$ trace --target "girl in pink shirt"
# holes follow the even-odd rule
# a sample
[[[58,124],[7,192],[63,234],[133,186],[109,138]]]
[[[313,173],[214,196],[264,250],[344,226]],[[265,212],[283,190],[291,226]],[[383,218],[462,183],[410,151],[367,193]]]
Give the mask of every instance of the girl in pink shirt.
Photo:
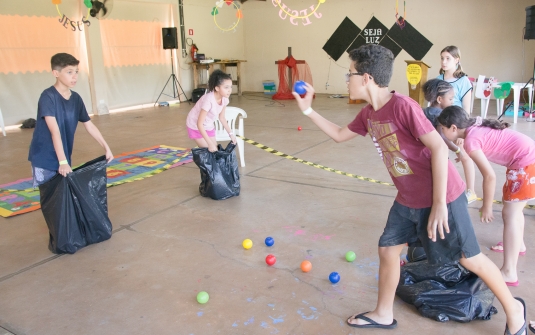
[[[495,173],[491,166],[490,162],[507,167],[506,179],[503,189],[503,205],[502,216],[504,224],[503,241],[491,250],[504,253],[504,261],[501,272],[508,286],[518,286],[519,282],[516,268],[519,254],[525,254],[526,247],[523,240],[524,224],[523,210],[527,202],[535,198],[535,142],[529,137],[521,133],[508,129],[509,124],[498,120],[475,118],[469,118],[459,106],[451,106],[444,109],[437,119],[441,126],[445,136],[452,141],[459,139],[464,139],[464,149],[477,165],[483,176],[483,205],[480,209],[481,222],[489,222],[493,220],[492,206],[496,182]]]
[[[215,70],[210,76],[208,82],[208,88],[210,92],[202,96],[188,114],[186,122],[188,134],[189,138],[194,139],[198,147],[208,148],[210,152],[218,151],[215,136],[214,120],[218,119],[228,133],[233,143],[236,144],[236,137],[232,132],[225,118],[225,108],[228,104],[230,95],[232,91],[232,79],[229,75],[220,70]]]

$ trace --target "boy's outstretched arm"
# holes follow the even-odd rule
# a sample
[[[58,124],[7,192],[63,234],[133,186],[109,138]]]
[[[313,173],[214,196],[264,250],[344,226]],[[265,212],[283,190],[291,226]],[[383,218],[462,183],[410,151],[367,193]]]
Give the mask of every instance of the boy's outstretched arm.
[[[347,141],[359,135],[349,130],[347,126],[343,128],[333,123],[326,119],[316,112],[312,110],[308,113],[309,108],[311,108],[312,101],[314,94],[314,90],[312,86],[307,83],[306,84],[305,88],[307,92],[304,98],[302,98],[295,92],[292,93],[297,101],[298,105],[302,112],[308,112],[307,116],[325,133],[329,136],[336,142],[342,142]]]
[[[45,116],[45,121],[47,125],[51,134],[53,145],[59,162],[68,161],[64,151],[63,145],[59,128],[56,118],[52,116]],[[73,172],[69,164],[60,164],[58,169],[58,173],[65,177],[67,174]]]
[[[448,215],[446,199],[448,172],[448,149],[440,135],[436,131],[432,131],[419,137],[419,139],[424,145],[430,149],[431,153],[431,163],[433,187],[433,203],[428,223],[428,236],[432,241],[436,241],[437,229],[441,239],[445,238],[444,231],[449,234]]]
[[[91,121],[88,121],[83,123],[84,126],[88,132],[105,150],[105,155],[108,163],[112,161],[114,157],[108,145],[104,139],[102,135],[98,129]]]

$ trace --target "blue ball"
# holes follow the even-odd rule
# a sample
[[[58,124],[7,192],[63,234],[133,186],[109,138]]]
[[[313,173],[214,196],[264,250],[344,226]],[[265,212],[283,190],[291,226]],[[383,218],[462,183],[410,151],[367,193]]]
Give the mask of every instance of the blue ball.
[[[306,88],[305,90],[306,85],[304,81],[296,81],[294,84],[294,91],[299,94],[301,95],[306,94]]]
[[[329,279],[331,283],[335,284],[339,282],[340,281],[340,277],[338,273],[337,272],[333,272],[329,275]]]
[[[265,240],[265,244],[269,247],[273,246],[274,242],[274,239],[271,237],[267,237]]]

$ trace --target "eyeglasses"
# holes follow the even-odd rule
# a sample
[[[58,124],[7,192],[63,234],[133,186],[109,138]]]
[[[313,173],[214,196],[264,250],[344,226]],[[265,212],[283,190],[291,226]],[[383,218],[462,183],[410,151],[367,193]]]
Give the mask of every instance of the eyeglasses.
[[[355,75],[359,75],[361,76],[365,74],[366,73],[360,72],[357,72],[353,73],[345,73],[345,78],[346,82],[349,82],[351,76]]]

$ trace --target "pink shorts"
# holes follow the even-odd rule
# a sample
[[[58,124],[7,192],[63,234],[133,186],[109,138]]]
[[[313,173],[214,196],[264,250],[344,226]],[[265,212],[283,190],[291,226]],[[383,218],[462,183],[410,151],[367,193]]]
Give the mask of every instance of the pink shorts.
[[[201,134],[198,130],[192,129],[188,127],[187,126],[188,137],[192,139],[201,139],[203,138]],[[206,131],[208,136],[211,137],[215,137],[215,127],[214,129]]]

